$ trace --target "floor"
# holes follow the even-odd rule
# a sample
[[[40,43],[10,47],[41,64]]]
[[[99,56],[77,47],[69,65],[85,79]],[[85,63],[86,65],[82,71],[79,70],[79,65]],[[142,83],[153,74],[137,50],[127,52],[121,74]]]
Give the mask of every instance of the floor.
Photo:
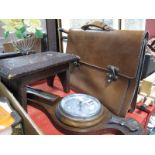
[[[43,112],[38,109],[33,107],[30,102],[29,104],[28,102],[28,112],[30,116],[32,119],[36,124],[42,131],[45,135],[62,135],[62,133],[55,128],[48,118]],[[69,93],[65,93],[62,91],[63,89],[61,84],[58,78],[56,77],[54,81],[54,87],[52,88],[47,85],[46,81],[40,81],[32,85],[32,87],[41,89],[42,90],[53,93],[54,94],[58,95],[62,97],[67,95],[75,93],[76,92],[70,91]],[[149,123],[147,122],[148,114],[145,112],[141,111],[137,109],[134,109],[136,110],[132,113],[128,113],[126,117],[130,117],[136,119],[142,126],[146,128],[146,123]],[[151,110],[151,107],[150,108]]]

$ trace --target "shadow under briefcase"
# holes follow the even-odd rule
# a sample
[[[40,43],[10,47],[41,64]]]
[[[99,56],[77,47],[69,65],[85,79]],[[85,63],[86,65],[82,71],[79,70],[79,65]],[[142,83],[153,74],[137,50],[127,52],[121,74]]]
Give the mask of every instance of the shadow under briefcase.
[[[138,31],[114,30],[103,27],[102,30],[90,30],[90,25],[86,25],[88,26],[82,27],[86,30],[79,29],[79,30],[70,29],[68,33],[67,53],[72,53],[76,55],[80,56],[80,61],[78,67],[71,67],[71,76],[70,78],[71,88],[77,92],[82,92],[96,97],[113,113],[119,116],[124,117],[129,110],[134,110],[135,108],[136,101],[139,83],[141,75],[144,59],[145,49],[147,42],[148,37],[148,33],[144,33],[143,31]]]

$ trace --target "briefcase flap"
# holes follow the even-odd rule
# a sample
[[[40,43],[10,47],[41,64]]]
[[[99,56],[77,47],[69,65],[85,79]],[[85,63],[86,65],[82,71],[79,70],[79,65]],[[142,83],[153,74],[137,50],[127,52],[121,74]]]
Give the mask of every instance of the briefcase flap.
[[[106,31],[93,31],[73,30],[69,30],[68,40],[67,47],[67,53],[72,53],[76,54],[81,57],[81,62],[85,62],[101,68],[106,69],[108,65],[112,65],[118,68],[119,68],[119,74],[127,78],[132,79],[136,77],[141,51],[140,53],[141,48],[144,38],[144,32],[142,31],[128,31],[124,30]]]

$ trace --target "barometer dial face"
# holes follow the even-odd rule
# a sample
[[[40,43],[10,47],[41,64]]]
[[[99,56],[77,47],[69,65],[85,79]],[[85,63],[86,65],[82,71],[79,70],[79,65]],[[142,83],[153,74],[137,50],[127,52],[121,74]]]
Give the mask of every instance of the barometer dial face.
[[[59,105],[59,110],[66,116],[77,119],[91,119],[93,117],[98,116],[98,115],[101,111],[101,104],[99,100],[98,100],[94,97],[84,94],[72,94],[74,95],[70,95],[63,98]]]

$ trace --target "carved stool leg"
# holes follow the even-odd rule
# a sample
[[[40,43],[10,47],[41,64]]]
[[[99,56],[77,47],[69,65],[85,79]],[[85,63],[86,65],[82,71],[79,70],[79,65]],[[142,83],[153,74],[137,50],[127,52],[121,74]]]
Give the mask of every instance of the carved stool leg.
[[[26,89],[26,85],[22,84],[21,81],[16,81],[18,80],[9,82],[9,86],[14,95],[17,99],[21,105],[24,109],[26,112],[27,110],[27,96]]]
[[[21,87],[16,90],[17,96],[17,98],[19,102],[25,110],[26,112],[27,110],[27,98],[26,87],[24,86],[25,87]]]
[[[55,75],[52,76],[47,78],[47,82],[48,86],[54,87],[53,86]]]
[[[59,73],[58,72],[58,76],[62,84],[64,90],[67,94],[70,90],[70,80],[69,69],[66,70],[66,71]]]

